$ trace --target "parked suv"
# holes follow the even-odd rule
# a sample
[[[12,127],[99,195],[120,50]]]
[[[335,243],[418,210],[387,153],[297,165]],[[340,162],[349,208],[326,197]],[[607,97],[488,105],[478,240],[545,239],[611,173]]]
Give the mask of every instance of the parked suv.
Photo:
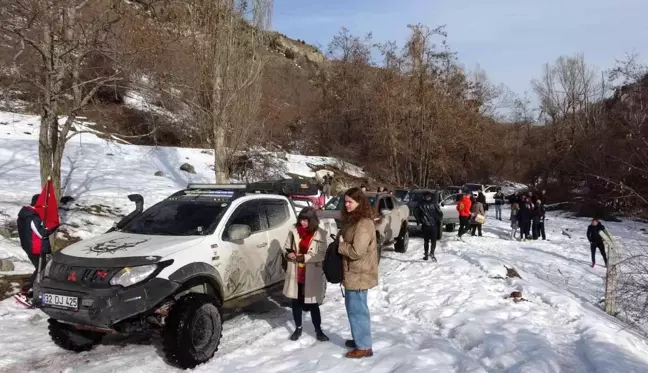
[[[138,209],[105,234],[76,243],[54,254],[44,270],[43,277],[35,287],[37,306],[49,316],[49,331],[52,339],[59,347],[76,352],[90,350],[107,333],[149,332],[153,326],[162,328],[164,352],[169,361],[183,368],[190,368],[209,360],[217,350],[222,334],[222,308],[230,305],[242,306],[281,286],[284,278],[282,267],[282,247],[296,218],[292,202],[284,195],[297,194],[291,180],[245,185],[191,185],[142,212],[142,197],[130,199],[140,201]],[[335,222],[331,219],[320,222],[329,233],[337,233]],[[306,184],[299,184],[306,189],[311,187]]]

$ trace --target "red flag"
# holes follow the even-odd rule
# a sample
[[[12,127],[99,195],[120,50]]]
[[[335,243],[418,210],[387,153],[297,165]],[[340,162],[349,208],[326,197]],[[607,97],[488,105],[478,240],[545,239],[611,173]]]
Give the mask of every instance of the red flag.
[[[47,229],[52,229],[60,224],[60,220],[58,212],[58,205],[57,200],[53,186],[52,180],[49,178],[44,186],[42,191],[37,200],[35,209]]]

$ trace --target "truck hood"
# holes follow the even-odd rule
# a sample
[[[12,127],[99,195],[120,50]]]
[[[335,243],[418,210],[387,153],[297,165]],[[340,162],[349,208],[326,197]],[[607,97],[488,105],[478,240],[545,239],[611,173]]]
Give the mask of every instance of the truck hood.
[[[198,236],[177,236],[145,235],[116,232],[104,234],[73,244],[62,250],[65,255],[78,257],[99,258],[103,259],[114,258],[153,256],[165,257],[179,251],[195,245],[201,242],[206,237]]]

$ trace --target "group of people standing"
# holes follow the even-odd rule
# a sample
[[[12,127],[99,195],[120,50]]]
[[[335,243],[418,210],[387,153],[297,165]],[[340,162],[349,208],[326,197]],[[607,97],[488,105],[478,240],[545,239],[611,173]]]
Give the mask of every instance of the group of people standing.
[[[510,218],[511,224],[511,239],[516,239],[518,228],[520,231],[520,238],[523,242],[529,239],[538,240],[541,236],[543,240],[546,240],[545,225],[545,214],[546,212],[543,200],[547,192],[543,190],[541,197],[534,197],[533,192],[528,192],[524,194],[516,194],[512,196],[510,200],[511,204],[511,214]]]
[[[378,260],[374,221],[374,210],[361,188],[352,188],[344,194],[344,208],[341,213],[342,229],[339,236],[338,253],[342,256],[343,282],[345,290],[345,305],[351,330],[352,338],[345,342],[345,346],[351,350],[345,356],[349,358],[365,358],[373,355],[372,346],[370,314],[367,300],[368,290],[378,285]],[[291,300],[295,329],[289,339],[295,341],[302,336],[302,311],[309,311],[315,329],[317,341],[329,341],[321,327],[321,315],[319,307],[324,298],[326,283],[322,263],[325,259],[327,248],[327,232],[319,227],[319,222],[315,209],[308,207],[299,212],[295,226],[289,234],[283,248],[284,257],[287,262],[283,294]]]
[[[466,232],[471,231],[471,236],[475,236],[476,232],[480,236],[482,236],[482,226],[485,221],[486,201],[482,193],[476,197],[468,192],[459,196],[459,200],[456,208],[459,214],[459,228],[458,237],[462,237]]]

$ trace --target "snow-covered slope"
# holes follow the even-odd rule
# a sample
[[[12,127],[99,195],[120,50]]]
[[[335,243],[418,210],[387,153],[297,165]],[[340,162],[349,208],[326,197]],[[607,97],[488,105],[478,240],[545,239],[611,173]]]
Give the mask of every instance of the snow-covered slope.
[[[363,371],[367,372],[520,373],[637,373],[648,372],[648,345],[647,340],[595,306],[603,292],[604,268],[589,268],[589,248],[582,238],[587,220],[569,219],[551,214],[547,223],[549,241],[518,242],[507,239],[508,223],[496,221],[490,215],[484,230],[484,237],[466,237],[462,243],[451,234],[443,238],[437,249],[438,263],[422,262],[422,242],[414,238],[407,254],[385,251],[380,267],[380,285],[370,292],[375,357],[357,361],[345,359],[344,339],[350,337],[342,296],[338,286],[329,285],[325,302],[322,307],[323,327],[331,338],[329,343],[317,342],[307,315],[305,322],[305,334],[297,343],[287,340],[293,328],[291,314],[287,304],[269,300],[243,314],[236,315],[225,323],[222,344],[212,361],[196,368],[195,372],[328,372]],[[21,309],[9,300],[0,303],[0,351],[0,371],[13,372],[176,372],[162,359],[158,337],[151,340],[108,338],[93,351],[77,354],[60,350],[49,339],[46,320],[39,311]],[[625,244],[639,243],[636,227],[616,223],[608,228]],[[505,266],[517,268],[521,278],[506,279]],[[525,301],[517,302],[504,298],[513,291],[521,291]],[[571,239],[560,233],[566,228],[573,234]]]
[[[66,214],[64,230],[73,236],[87,238],[105,231],[118,219],[132,210],[133,205],[127,198],[127,194],[140,193],[145,199],[146,208],[193,182],[214,182],[213,156],[209,150],[200,149],[141,146],[128,145],[123,141],[105,141],[92,132],[91,124],[85,123],[79,129],[91,132],[78,134],[68,143],[63,161],[62,180],[62,195],[73,197],[75,201]],[[31,200],[31,196],[41,191],[38,163],[38,126],[39,120],[38,116],[0,112],[0,224],[5,220],[14,220],[20,208]],[[265,153],[270,157],[274,157],[276,168],[270,172],[273,177],[284,177],[288,173],[314,178],[315,174],[308,165],[332,165],[355,177],[365,177],[361,168],[329,157],[313,157],[289,154]],[[17,272],[30,271],[31,266],[17,244],[0,237],[0,258],[19,259]],[[195,168],[195,175],[180,170],[180,166],[187,162]],[[159,170],[165,176],[154,176]]]

